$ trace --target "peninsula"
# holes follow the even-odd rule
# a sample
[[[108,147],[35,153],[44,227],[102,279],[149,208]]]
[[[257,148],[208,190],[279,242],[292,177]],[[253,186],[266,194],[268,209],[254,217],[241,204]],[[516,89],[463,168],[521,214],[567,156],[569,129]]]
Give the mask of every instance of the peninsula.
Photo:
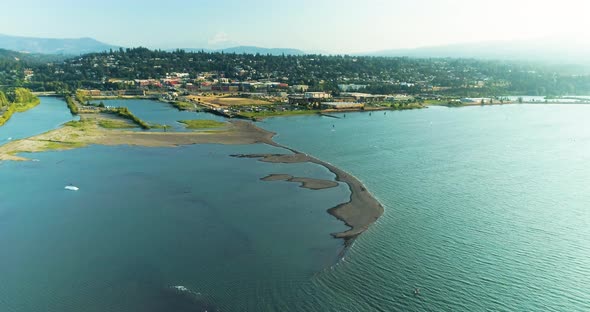
[[[350,229],[344,232],[332,234],[334,237],[344,239],[347,246],[355,238],[362,233],[383,214],[383,207],[362,184],[357,178],[328,163],[306,154],[276,143],[272,139],[275,134],[260,128],[248,121],[234,121],[223,123],[223,127],[192,132],[156,132],[134,131],[104,127],[105,121],[99,118],[84,118],[79,121],[72,121],[67,123],[60,128],[32,137],[10,142],[0,147],[0,160],[27,161],[29,156],[22,153],[32,153],[50,150],[65,150],[84,147],[91,144],[108,145],[131,145],[153,147],[173,147],[192,144],[252,144],[261,143],[285,149],[285,154],[275,154],[231,155],[242,158],[256,158],[263,162],[282,163],[298,163],[309,162],[325,167],[335,175],[336,181],[345,183],[349,186],[351,193],[349,201],[329,209],[329,213],[348,225]],[[317,190],[336,186],[337,182],[278,174],[260,178],[265,181],[285,180],[291,182],[302,183],[302,187]],[[206,126],[212,123],[200,122]]]

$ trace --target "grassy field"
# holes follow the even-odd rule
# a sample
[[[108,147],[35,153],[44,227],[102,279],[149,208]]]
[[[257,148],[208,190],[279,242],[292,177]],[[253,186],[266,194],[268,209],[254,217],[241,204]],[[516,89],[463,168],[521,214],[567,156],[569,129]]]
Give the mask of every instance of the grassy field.
[[[440,105],[444,106],[449,105],[450,100],[446,99],[448,100],[424,100],[423,103],[425,105]]]
[[[181,120],[180,123],[185,124],[187,129],[198,129],[217,128],[222,127],[226,125],[226,123],[224,122],[215,121],[211,120]]]
[[[234,96],[224,96],[208,95],[206,96],[197,95],[189,97],[199,101],[205,103],[213,104],[221,106],[233,106],[266,105],[270,105],[275,103],[269,101],[257,99],[246,98]]]
[[[82,119],[78,121],[75,120],[67,122],[63,125],[66,126],[76,128],[83,129],[87,127],[92,125],[94,123],[90,120]]]
[[[192,103],[180,101],[177,101],[173,103],[170,103],[179,110],[190,110],[195,109],[195,105]]]
[[[110,129],[123,129],[136,128],[136,126],[128,122],[123,120],[107,119],[99,119],[98,121],[98,125],[103,128]]]
[[[60,150],[67,149],[78,148],[86,146],[86,144],[79,142],[47,142],[45,146],[46,151],[47,150]]]

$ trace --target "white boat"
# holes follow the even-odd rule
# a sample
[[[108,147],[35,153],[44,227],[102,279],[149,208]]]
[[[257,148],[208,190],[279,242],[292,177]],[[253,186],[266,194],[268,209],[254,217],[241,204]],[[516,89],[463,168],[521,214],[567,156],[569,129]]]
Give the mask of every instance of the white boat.
[[[69,186],[65,186],[66,191],[67,190],[74,191],[78,191],[79,189],[78,187],[71,185],[67,185]]]

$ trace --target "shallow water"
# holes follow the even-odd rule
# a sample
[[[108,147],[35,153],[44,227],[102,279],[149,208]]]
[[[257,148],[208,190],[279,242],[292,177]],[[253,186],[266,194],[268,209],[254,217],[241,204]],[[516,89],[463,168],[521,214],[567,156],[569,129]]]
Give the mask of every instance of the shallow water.
[[[41,103],[36,107],[28,111],[21,113],[14,113],[11,119],[2,126],[0,126],[0,146],[10,141],[25,138],[43,133],[56,128],[68,121],[76,119],[76,117],[72,116],[64,101],[62,99],[54,97],[41,97]]]
[[[223,117],[218,116],[207,113],[199,112],[180,111],[171,105],[166,103],[152,100],[140,100],[130,99],[128,100],[104,100],[102,101],[106,106],[122,107],[126,107],[139,118],[151,124],[167,125],[171,131],[193,131],[191,130],[187,130],[184,124],[177,122],[183,120],[206,119],[211,120],[226,121]],[[160,129],[153,129],[149,131],[164,131]],[[97,103],[102,102],[100,101],[94,101]]]
[[[342,241],[331,238],[330,233],[346,230],[346,226],[328,214],[327,209],[347,200],[350,194],[347,185],[320,191],[304,189],[295,183],[259,181],[270,173],[284,173],[331,179],[335,176],[325,168],[314,164],[270,164],[251,159],[231,158],[232,153],[259,153],[284,151],[264,145],[239,146],[195,145],[177,148],[106,147],[98,146],[63,152],[50,152],[35,154],[39,162],[5,162],[0,165],[0,276],[0,305],[4,311],[194,311],[215,307],[224,311],[233,311],[240,308],[258,309],[267,305],[276,306],[276,299],[289,300],[290,285],[306,283],[316,274],[334,264],[342,248]],[[193,293],[181,294],[170,287],[182,285]],[[81,189],[76,192],[63,190],[70,182]]]
[[[490,107],[447,108],[437,107],[417,111],[354,113],[340,119],[311,116],[286,119],[270,119],[260,124],[265,128],[279,133],[276,141],[326,160],[358,177],[385,206],[385,215],[367,232],[358,239],[341,266],[314,279],[314,286],[303,290],[310,296],[301,310],[352,311],[590,311],[590,186],[590,128],[587,121],[590,116],[590,106],[574,105],[507,105]],[[412,293],[417,286],[422,294],[416,297]]]
[[[357,176],[384,205],[386,214],[356,241],[343,260],[332,266],[342,245],[327,234],[345,229],[344,225],[326,213],[326,209],[349,198],[347,187],[313,192],[287,182],[263,182],[257,179],[273,172],[321,178],[334,178],[325,168],[310,164],[269,164],[250,159],[230,158],[229,154],[281,151],[265,145],[239,146],[201,145],[180,148],[92,147],[72,151],[35,154],[40,163],[0,163],[0,277],[0,306],[6,311],[271,311],[590,311],[590,187],[588,183],[590,154],[590,106],[538,104],[456,108],[432,107],[426,110],[339,114],[342,119],[313,116],[268,119],[258,125],[278,133],[276,141],[325,160]],[[82,188],[79,192],[65,192],[62,187],[71,182]],[[193,293],[179,293],[169,286],[186,285]],[[422,289],[419,296],[412,295],[415,287]]]

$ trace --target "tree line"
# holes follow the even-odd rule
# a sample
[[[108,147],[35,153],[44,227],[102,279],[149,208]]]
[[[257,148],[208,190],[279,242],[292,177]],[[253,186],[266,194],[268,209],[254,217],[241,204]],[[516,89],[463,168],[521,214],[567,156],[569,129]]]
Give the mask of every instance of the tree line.
[[[16,61],[12,58],[0,58],[0,85],[23,86],[39,91],[72,91],[80,88],[117,89],[134,87],[128,85],[109,82],[110,78],[129,80],[138,79],[161,79],[168,73],[177,72],[189,73],[192,78],[203,72],[211,72],[220,77],[243,81],[250,80],[266,80],[282,82],[292,85],[305,84],[313,91],[339,92],[338,84],[362,84],[368,86],[361,91],[380,94],[401,93],[417,94],[427,92],[461,96],[494,96],[514,94],[549,95],[579,94],[590,92],[590,77],[586,75],[572,74],[565,68],[533,63],[467,59],[436,58],[422,59],[399,57],[376,57],[341,55],[271,55],[174,51],[170,52],[143,48],[132,48],[93,53],[65,60],[46,62],[35,60]],[[25,78],[23,72],[28,68],[34,71],[33,77]]]

